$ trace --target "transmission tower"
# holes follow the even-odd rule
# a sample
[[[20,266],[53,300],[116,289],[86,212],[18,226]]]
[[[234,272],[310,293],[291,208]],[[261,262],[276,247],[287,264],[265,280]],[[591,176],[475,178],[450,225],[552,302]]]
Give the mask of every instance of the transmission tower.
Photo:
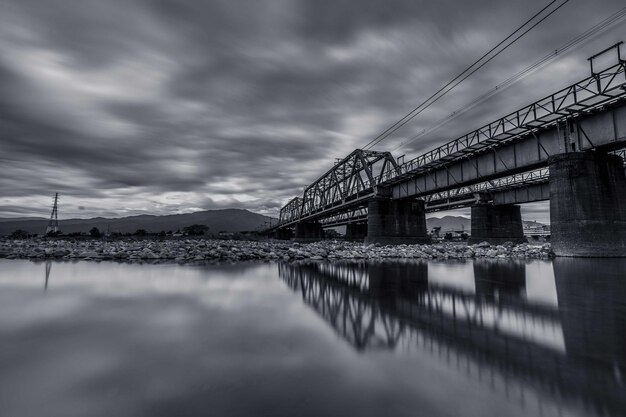
[[[46,234],[49,234],[50,232],[57,233],[59,228],[58,223],[58,193],[55,193],[54,199],[53,202],[53,206],[49,222],[46,229]]]

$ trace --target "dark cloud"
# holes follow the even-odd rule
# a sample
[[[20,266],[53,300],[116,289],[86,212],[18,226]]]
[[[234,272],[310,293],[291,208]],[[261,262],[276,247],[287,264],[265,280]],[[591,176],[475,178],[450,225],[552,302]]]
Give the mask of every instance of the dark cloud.
[[[491,0],[447,1],[247,0],[243,1],[147,0],[73,1],[7,0],[0,7],[0,217],[45,213],[53,191],[63,194],[63,213],[72,216],[179,212],[237,206],[275,215],[280,206],[331,166],[333,161],[365,143],[445,83],[546,3],[540,0],[507,2]],[[563,9],[383,144],[380,149],[392,148],[452,112],[469,105],[473,99],[620,8],[620,0],[592,2],[572,0]],[[396,152],[411,157],[462,134],[588,74],[585,57],[626,36],[625,26],[619,25],[504,92]],[[527,209],[528,215],[544,216],[546,207],[538,205]]]

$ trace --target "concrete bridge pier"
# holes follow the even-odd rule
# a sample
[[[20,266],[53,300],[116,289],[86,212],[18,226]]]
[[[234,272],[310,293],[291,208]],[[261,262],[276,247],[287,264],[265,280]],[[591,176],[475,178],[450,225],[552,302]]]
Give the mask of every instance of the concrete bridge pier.
[[[367,236],[364,243],[397,244],[406,244],[429,243],[430,239],[427,233],[425,215],[424,200],[392,200],[391,198],[377,197],[369,201],[368,208]]]
[[[368,229],[368,223],[350,223],[346,225],[346,229],[345,238],[348,240],[362,241],[366,238]]]
[[[488,203],[479,203],[471,208],[471,236],[468,243],[473,244],[485,241],[492,244],[501,244],[507,242],[518,243],[522,243],[526,242],[523,232],[522,220],[520,206],[511,204],[503,205],[496,205]]]
[[[549,161],[550,174],[549,178],[550,198],[551,237],[552,248],[557,256],[597,257],[626,257],[626,181],[622,157],[596,152],[574,152],[552,156]]]
[[[320,240],[324,238],[324,232],[322,226],[319,222],[315,221],[303,221],[297,223],[295,227],[295,233],[294,240],[299,241],[315,241]]]
[[[275,238],[281,240],[290,240],[293,236],[294,234],[292,229],[288,228],[282,228],[275,231]]]

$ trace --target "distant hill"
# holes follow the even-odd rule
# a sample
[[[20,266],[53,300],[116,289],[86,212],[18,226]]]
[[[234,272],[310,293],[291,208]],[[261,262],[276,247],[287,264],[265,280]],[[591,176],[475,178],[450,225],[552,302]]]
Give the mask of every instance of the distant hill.
[[[427,227],[428,231],[432,230],[432,228],[441,226],[441,232],[450,231],[459,231],[463,230],[469,233],[471,228],[471,219],[467,217],[459,216],[445,216],[441,218],[434,217],[426,219]],[[532,221],[523,221],[524,226],[543,226],[543,224],[538,222]]]
[[[147,215],[134,216],[119,218],[106,218],[100,217],[88,219],[75,219],[59,220],[59,226],[62,233],[83,232],[88,232],[92,227],[96,227],[102,231],[107,231],[125,233],[133,232],[139,229],[144,229],[149,232],[174,231],[193,224],[202,224],[208,226],[210,233],[216,233],[220,231],[235,232],[254,230],[264,226],[265,222],[271,218],[242,209],[223,209],[221,210],[209,210],[185,214],[167,215],[163,216]],[[48,222],[46,218],[22,218],[16,219],[0,218],[0,236],[8,235],[18,229],[23,229],[32,234],[43,234]]]
[[[463,230],[469,232],[471,228],[471,222],[470,218],[465,217],[461,216],[445,216],[440,218],[434,217],[426,219],[427,229],[429,231],[436,227],[441,227],[441,232],[450,231],[459,231]]]
[[[59,221],[61,231],[65,233],[82,232],[88,232],[92,227],[96,227],[102,231],[110,230],[111,232],[130,233],[143,228],[149,232],[172,231],[181,230],[185,227],[194,224],[202,224],[208,226],[211,233],[216,233],[220,231],[235,232],[255,230],[265,226],[265,222],[269,222],[270,217],[265,216],[241,209],[223,209],[221,210],[209,210],[185,214],[167,215],[163,216],[145,215],[116,218],[67,219]],[[43,234],[49,219],[32,217],[33,218],[0,218],[0,236],[8,235],[17,229],[21,229],[33,234]],[[426,219],[427,227],[429,231],[434,227],[441,226],[441,231],[462,230],[469,232],[471,228],[471,218],[460,216],[445,216],[441,218],[434,217]],[[539,223],[524,221],[525,224],[542,225]]]

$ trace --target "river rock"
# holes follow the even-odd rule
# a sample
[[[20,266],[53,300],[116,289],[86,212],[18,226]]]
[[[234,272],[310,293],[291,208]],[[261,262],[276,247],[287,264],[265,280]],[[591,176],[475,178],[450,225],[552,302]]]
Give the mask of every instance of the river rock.
[[[139,240],[130,239],[112,240],[36,239],[0,239],[0,258],[73,258],[93,260],[114,259],[119,261],[166,260],[182,263],[205,261],[242,261],[262,259],[266,260],[339,259],[392,259],[396,258],[417,259],[465,259],[489,257],[524,259],[529,258],[547,258],[552,256],[550,244],[534,245],[528,244],[514,245],[509,243],[496,246],[483,242],[472,246],[461,242],[447,242],[429,245],[408,245],[388,246],[377,244],[366,245],[356,242],[329,240],[304,244],[273,240],[255,241],[230,241],[203,239]]]

